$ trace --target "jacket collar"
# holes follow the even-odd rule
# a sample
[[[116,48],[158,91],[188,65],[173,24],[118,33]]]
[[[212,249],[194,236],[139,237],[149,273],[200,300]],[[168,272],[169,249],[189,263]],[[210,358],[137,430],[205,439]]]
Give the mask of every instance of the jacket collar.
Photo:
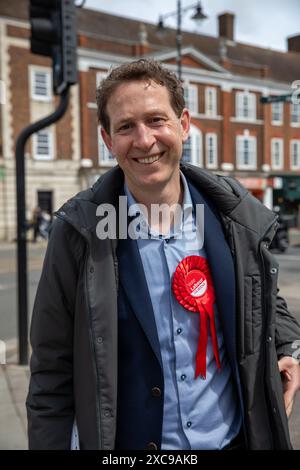
[[[276,216],[247,191],[242,185],[233,178],[215,175],[209,171],[201,169],[189,164],[181,164],[181,169],[187,179],[191,181],[204,195],[209,198],[221,216],[225,217],[244,226],[261,237],[266,233],[268,229],[276,220]],[[93,186],[89,189],[81,192],[64,204],[55,214],[59,217],[64,219],[76,228],[82,235],[89,236],[96,233],[96,226],[100,219],[96,214],[96,210],[99,205],[105,203],[111,204],[115,207],[118,207],[118,197],[123,192],[124,178],[123,172],[118,165],[101,176]]]

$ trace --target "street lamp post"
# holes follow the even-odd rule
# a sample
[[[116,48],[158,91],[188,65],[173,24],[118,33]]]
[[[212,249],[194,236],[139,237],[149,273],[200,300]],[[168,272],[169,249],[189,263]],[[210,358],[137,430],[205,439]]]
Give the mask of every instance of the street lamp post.
[[[173,12],[164,15],[160,15],[158,25],[158,31],[160,34],[164,32],[165,27],[164,26],[164,20],[169,17],[175,16],[176,14],[177,20],[176,40],[177,58],[176,60],[177,64],[177,72],[179,80],[183,79],[182,78],[182,57],[181,53],[182,43],[182,31],[181,27],[182,23],[182,14],[188,11],[188,10],[195,9],[195,13],[191,18],[199,22],[200,22],[208,17],[203,13],[200,1],[195,4],[190,5],[184,8],[181,7],[181,0],[177,0],[177,10]]]
[[[178,77],[181,82],[182,76],[182,71],[181,52],[182,40],[181,21],[182,17],[181,8],[181,0],[177,0],[177,26],[176,37],[177,57],[177,65]]]

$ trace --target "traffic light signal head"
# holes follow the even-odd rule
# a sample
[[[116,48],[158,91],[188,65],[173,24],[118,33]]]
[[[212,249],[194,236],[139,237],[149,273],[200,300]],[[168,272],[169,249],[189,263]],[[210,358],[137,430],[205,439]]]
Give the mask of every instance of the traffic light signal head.
[[[42,55],[53,58],[53,89],[55,94],[61,94],[66,87],[77,82],[77,56],[76,52],[77,44],[76,21],[76,8],[73,0],[30,0],[30,9],[29,13],[31,26],[31,53]]]

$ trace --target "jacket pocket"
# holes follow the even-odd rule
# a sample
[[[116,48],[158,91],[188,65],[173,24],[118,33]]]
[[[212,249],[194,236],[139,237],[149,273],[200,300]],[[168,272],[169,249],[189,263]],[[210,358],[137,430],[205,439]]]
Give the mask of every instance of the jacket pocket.
[[[245,287],[244,318],[245,322],[244,327],[244,341],[245,355],[253,354],[259,351],[261,345],[262,333],[262,293],[260,276],[245,276]]]

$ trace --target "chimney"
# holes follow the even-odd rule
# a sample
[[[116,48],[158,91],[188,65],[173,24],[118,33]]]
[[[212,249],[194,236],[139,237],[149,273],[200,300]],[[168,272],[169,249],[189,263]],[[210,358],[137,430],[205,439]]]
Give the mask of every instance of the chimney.
[[[296,35],[298,36],[294,36],[287,38],[288,46],[288,51],[291,52],[300,52],[300,35]]]
[[[226,12],[221,15],[218,16],[219,26],[219,37],[222,37],[232,41],[234,41],[234,14],[227,12]]]
[[[150,51],[147,34],[146,26],[142,23],[140,23],[138,33],[138,43],[134,44],[133,47],[133,55],[136,56],[142,56],[146,54]]]
[[[147,46],[148,44],[148,38],[147,31],[145,25],[146,24],[140,23],[139,28],[138,37],[139,35],[139,43],[142,45]]]

